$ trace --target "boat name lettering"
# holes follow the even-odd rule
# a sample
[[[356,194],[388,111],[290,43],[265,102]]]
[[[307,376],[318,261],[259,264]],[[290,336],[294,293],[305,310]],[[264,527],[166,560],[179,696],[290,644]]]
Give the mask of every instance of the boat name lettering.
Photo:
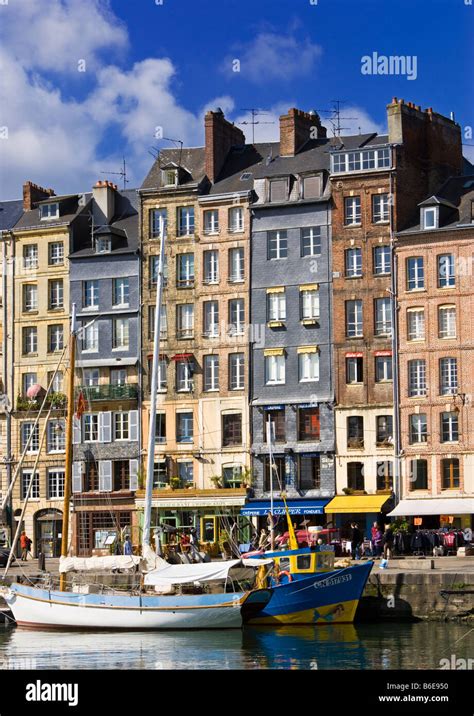
[[[336,577],[328,578],[314,583],[314,588],[318,588],[334,586],[341,583],[351,581],[353,575],[347,574]]]

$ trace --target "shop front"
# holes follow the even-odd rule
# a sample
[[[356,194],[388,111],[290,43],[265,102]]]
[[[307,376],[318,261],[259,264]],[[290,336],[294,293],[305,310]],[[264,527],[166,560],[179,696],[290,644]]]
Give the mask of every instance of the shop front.
[[[62,511],[55,509],[45,509],[37,512],[34,518],[36,543],[36,556],[42,554],[48,558],[55,558],[60,556],[61,546],[62,521],[63,517]]]
[[[281,499],[275,499],[272,504],[270,500],[250,499],[247,503],[241,510],[241,515],[252,520],[256,530],[268,529],[269,525],[269,516],[272,511],[275,519],[277,532],[285,532],[287,528],[287,523],[285,505]],[[295,529],[306,528],[313,526],[321,526],[325,525],[324,509],[329,501],[328,499],[289,499],[286,502]]]
[[[379,495],[352,495],[336,496],[326,505],[325,510],[327,517],[327,525],[333,527],[340,529],[342,536],[348,536],[350,528],[352,523],[357,523],[365,538],[371,539],[371,527],[375,521],[382,527],[387,521],[387,514],[393,506],[393,500],[390,494],[381,494]]]
[[[443,528],[464,530],[474,528],[474,498],[468,497],[428,497],[424,498],[412,498],[402,499],[395,508],[387,516],[393,519],[405,518],[414,528],[433,529]]]

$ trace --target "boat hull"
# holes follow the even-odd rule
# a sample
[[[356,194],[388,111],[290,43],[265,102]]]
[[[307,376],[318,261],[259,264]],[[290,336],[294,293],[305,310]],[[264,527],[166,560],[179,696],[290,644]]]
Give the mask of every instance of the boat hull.
[[[242,624],[241,608],[249,594],[245,592],[200,595],[158,596],[131,596],[79,594],[41,589],[15,584],[3,595],[18,625],[29,628],[101,629],[150,630],[175,629],[212,629],[239,628]]]
[[[248,624],[308,624],[353,623],[358,604],[373,565],[372,561],[362,565],[357,565],[330,572],[312,574],[274,587],[270,601],[257,615],[246,620]]]

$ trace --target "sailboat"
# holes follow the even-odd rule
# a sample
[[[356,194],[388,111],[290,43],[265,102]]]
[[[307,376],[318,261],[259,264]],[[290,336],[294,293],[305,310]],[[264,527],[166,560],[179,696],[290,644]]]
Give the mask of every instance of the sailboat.
[[[148,447],[144,523],[141,557],[119,556],[86,559],[69,557],[69,522],[72,479],[72,444],[74,401],[74,374],[77,333],[74,305],[72,311],[69,347],[68,408],[66,424],[66,459],[59,590],[50,585],[32,586],[16,583],[0,588],[0,593],[8,604],[18,625],[29,628],[132,629],[215,629],[240,627],[253,613],[258,613],[271,598],[270,590],[253,588],[256,579],[262,580],[261,565],[251,560],[238,559],[214,563],[170,565],[153,552],[150,539],[158,368],[165,237],[165,228],[162,221],[159,269],[157,287]],[[70,571],[95,571],[99,569],[142,569],[143,575],[138,590],[121,592],[103,587],[98,594],[97,585],[68,585],[67,576]],[[273,565],[272,560],[266,560],[266,565]]]

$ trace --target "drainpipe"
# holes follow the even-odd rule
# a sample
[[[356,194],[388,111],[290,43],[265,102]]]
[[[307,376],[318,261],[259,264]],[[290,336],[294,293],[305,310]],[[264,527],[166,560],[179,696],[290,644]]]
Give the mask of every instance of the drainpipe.
[[[138,411],[139,415],[138,424],[138,453],[140,474],[143,475],[143,468],[142,459],[143,455],[142,434],[142,423],[143,417],[142,413],[143,405],[143,358],[142,351],[143,347],[142,343],[143,317],[143,309],[142,264],[143,224],[142,198],[137,190],[139,197],[138,233],[139,239],[139,247],[137,251],[138,257],[138,288],[137,319],[137,327],[138,335],[137,339],[138,347]],[[138,539],[138,543],[141,544],[140,523],[139,515],[136,514],[137,523],[136,524]],[[136,497],[135,495],[135,513],[136,511]]]
[[[401,498],[401,445],[400,422],[400,407],[399,363],[398,342],[398,306],[397,281],[398,259],[395,250],[394,223],[393,178],[393,173],[391,170],[390,175],[390,194],[391,198],[390,213],[390,247],[391,269],[391,287],[390,291],[391,299],[392,329],[392,363],[394,430],[394,458],[395,456],[394,485],[395,503],[397,504]]]
[[[2,306],[3,334],[2,339],[3,363],[2,367],[3,383],[3,391],[7,400],[11,396],[10,406],[6,401],[5,407],[6,421],[6,437],[4,461],[6,466],[7,491],[10,486],[12,477],[11,430],[11,412],[13,396],[13,390],[9,390],[8,339],[8,279],[7,256],[7,236],[6,232],[0,232],[2,247],[2,294],[3,302]],[[12,498],[11,495],[6,505],[7,513],[10,519],[7,519],[7,525],[12,531],[13,527]],[[13,389],[13,374],[11,378]],[[12,305],[12,318],[13,316],[13,302]],[[11,284],[13,288],[13,275]],[[11,329],[13,332],[13,320]]]

